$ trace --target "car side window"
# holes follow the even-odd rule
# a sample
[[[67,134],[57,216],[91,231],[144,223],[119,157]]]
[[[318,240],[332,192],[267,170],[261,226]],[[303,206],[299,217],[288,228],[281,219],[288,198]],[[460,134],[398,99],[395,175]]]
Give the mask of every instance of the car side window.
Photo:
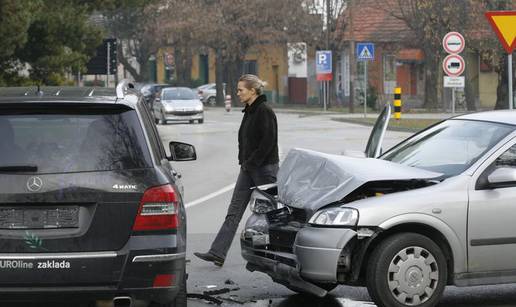
[[[501,167],[508,168],[516,168],[516,143],[503,153],[490,165],[484,170],[482,174],[478,179],[476,185],[476,189],[479,190],[488,188],[488,182],[487,178],[494,170]]]
[[[509,167],[516,168],[516,144],[512,146],[499,157],[495,160],[494,165],[495,163],[495,167],[501,167],[501,166],[505,167]]]
[[[153,154],[157,161],[161,161],[166,156],[160,142],[158,133],[156,129],[154,124],[152,123],[148,108],[142,107],[141,106],[140,111],[142,115],[144,127],[148,134],[152,149]]]

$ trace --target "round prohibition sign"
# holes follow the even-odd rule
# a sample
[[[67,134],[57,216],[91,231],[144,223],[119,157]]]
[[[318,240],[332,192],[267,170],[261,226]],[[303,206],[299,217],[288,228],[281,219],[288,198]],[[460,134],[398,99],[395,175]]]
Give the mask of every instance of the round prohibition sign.
[[[444,72],[449,76],[452,77],[457,77],[459,76],[464,72],[465,68],[465,64],[464,60],[460,55],[452,54],[453,55],[449,55],[444,59],[442,64]]]
[[[444,37],[442,42],[444,50],[448,53],[451,54],[456,54],[460,53],[464,50],[465,46],[465,40],[463,36],[458,32],[448,32]]]

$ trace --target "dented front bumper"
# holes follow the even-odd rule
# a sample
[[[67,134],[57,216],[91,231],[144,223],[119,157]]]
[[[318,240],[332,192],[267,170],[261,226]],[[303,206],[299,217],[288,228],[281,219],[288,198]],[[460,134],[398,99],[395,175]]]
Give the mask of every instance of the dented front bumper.
[[[329,285],[352,281],[353,277],[352,267],[354,254],[357,246],[357,231],[351,228],[345,228],[313,227],[303,223],[284,223],[280,225],[269,225],[265,215],[261,216],[256,214],[249,219],[241,238],[242,257],[248,261],[248,268],[252,271],[260,271],[266,273],[275,281],[283,284],[290,288],[297,289],[317,295],[324,296],[326,292],[321,285]],[[259,226],[254,229],[255,224]]]

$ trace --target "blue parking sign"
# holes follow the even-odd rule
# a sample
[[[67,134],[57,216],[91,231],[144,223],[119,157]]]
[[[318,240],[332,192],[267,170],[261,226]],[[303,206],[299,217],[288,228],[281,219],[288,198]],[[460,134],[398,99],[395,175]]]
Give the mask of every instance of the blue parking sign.
[[[316,54],[316,73],[319,74],[331,74],[332,72],[332,55],[331,51],[317,51]]]
[[[356,48],[356,54],[357,60],[362,61],[373,61],[374,59],[374,44],[372,43],[357,43]]]

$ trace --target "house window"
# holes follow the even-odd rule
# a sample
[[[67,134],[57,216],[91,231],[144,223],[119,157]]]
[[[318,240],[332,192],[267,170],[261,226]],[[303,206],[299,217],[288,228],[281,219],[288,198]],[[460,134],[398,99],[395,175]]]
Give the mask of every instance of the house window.
[[[244,61],[243,73],[246,74],[252,74],[257,75],[257,61],[255,60],[248,60]]]
[[[383,69],[384,89],[384,93],[387,94],[392,94],[394,93],[394,89],[396,86],[396,59],[394,55],[384,55],[383,60]]]

